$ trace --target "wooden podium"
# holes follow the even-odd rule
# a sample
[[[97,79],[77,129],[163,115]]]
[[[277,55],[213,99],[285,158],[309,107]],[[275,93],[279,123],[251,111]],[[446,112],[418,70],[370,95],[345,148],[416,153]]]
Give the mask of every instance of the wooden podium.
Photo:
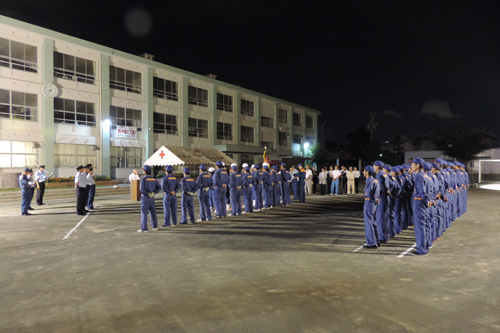
[[[131,200],[134,201],[140,201],[141,196],[140,189],[140,180],[132,180],[130,190],[131,188]]]

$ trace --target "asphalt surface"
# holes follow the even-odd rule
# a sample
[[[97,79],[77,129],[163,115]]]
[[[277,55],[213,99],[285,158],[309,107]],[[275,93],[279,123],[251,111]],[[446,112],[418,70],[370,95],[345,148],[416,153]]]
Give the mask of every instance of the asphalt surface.
[[[130,201],[127,195],[96,197],[96,210],[84,217],[75,215],[73,198],[55,201],[34,211],[33,216],[20,216],[19,204],[0,204],[0,332],[496,332],[500,332],[500,191],[470,190],[469,211],[452,225],[425,257],[402,256],[414,243],[413,230],[408,230],[377,250],[359,249],[364,242],[362,211],[363,197],[331,196],[306,197],[308,202],[209,222],[138,234],[140,220],[139,203]],[[160,225],[164,221],[160,198],[157,204]]]

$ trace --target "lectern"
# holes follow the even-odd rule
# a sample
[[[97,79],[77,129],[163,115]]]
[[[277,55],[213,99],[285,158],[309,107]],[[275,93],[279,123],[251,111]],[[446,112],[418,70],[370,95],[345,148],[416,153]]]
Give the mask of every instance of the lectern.
[[[132,180],[131,183],[131,200],[134,201],[140,201],[141,196],[140,189],[140,180]]]

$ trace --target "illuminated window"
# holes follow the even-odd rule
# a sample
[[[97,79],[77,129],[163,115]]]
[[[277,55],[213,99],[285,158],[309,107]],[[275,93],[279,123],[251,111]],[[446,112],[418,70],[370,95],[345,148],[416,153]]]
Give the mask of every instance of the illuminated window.
[[[0,89],[0,118],[11,118],[15,120],[38,121],[37,95],[33,94],[26,93],[6,90]]]
[[[84,83],[93,84],[95,83],[95,63],[94,61],[81,58],[74,56],[61,53],[58,52],[54,52],[54,76],[60,78],[71,80]]]
[[[94,103],[64,99],[58,98],[54,98],[54,123],[71,124],[83,126],[96,126],[96,120],[95,116]]]
[[[7,67],[18,70],[37,73],[37,47],[35,46],[9,40],[4,38],[0,38],[0,67]]]
[[[120,107],[110,106],[110,117],[112,124],[112,128],[116,130],[116,126],[123,126],[136,127],[138,132],[142,130],[142,111],[133,109],[124,108]]]

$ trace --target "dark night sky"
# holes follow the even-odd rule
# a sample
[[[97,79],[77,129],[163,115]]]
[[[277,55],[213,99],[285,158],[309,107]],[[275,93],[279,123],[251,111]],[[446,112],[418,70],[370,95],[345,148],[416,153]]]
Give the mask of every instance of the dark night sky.
[[[325,122],[325,139],[345,142],[345,135],[355,128],[366,125],[369,112],[377,112],[377,139],[383,143],[390,134],[399,134],[406,140],[454,125],[465,124],[483,127],[496,137],[500,137],[500,19],[500,1],[346,1],[203,0],[163,1],[75,1],[3,0],[0,14],[133,54],[152,53],[157,61],[200,74],[215,73],[222,82],[241,82],[243,87],[322,111],[320,122]],[[125,23],[132,13],[151,15],[151,31],[138,38]]]

